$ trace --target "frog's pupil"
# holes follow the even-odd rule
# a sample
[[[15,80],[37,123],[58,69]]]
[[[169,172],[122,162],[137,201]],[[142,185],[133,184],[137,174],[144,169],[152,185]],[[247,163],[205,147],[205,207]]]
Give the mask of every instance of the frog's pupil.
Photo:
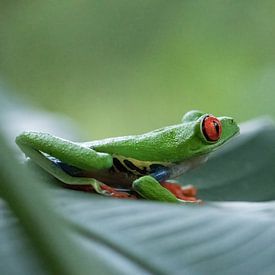
[[[213,123],[216,131],[217,133],[218,135],[219,133],[219,129],[220,129],[219,125],[215,120]]]

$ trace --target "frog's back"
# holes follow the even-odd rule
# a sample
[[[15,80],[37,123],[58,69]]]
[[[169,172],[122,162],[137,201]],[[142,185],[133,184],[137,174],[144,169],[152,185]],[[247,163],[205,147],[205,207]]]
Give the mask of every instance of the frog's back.
[[[179,156],[178,151],[179,145],[181,148],[183,143],[188,141],[193,132],[190,131],[191,127],[184,128],[182,124],[180,124],[171,126],[155,130],[151,132],[139,135],[135,135],[120,137],[110,138],[84,143],[84,145],[95,150],[99,152],[109,153],[111,155],[117,155],[142,161],[155,162],[161,161],[162,162],[177,162],[182,160],[182,156]]]

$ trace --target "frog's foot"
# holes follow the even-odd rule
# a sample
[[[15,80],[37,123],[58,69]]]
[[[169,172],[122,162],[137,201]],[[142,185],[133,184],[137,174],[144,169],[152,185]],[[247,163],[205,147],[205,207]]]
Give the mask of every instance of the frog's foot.
[[[185,201],[198,203],[202,201],[196,198],[197,190],[194,186],[190,185],[186,186],[182,186],[176,183],[169,182],[165,182],[161,184],[163,185],[162,186],[169,190],[172,193],[179,199]]]
[[[106,191],[109,195],[109,196],[117,198],[135,199],[137,199],[137,197],[136,196],[125,191],[119,191],[116,189],[109,186],[105,184],[102,184],[101,187],[102,190]]]
[[[113,197],[118,198],[124,198],[133,199],[137,199],[137,197],[135,195],[131,194],[126,191],[120,191],[105,184],[101,183],[99,187],[98,185],[97,188],[95,188],[91,185],[79,185],[75,184],[71,185],[67,184],[64,184],[64,187],[75,190],[87,192],[92,192],[92,193],[96,192],[101,195]]]

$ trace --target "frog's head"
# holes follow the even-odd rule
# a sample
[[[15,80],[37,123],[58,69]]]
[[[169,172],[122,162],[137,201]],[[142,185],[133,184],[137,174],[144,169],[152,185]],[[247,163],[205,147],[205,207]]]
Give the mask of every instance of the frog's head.
[[[189,133],[190,135],[186,143],[188,152],[185,153],[187,158],[197,155],[201,155],[209,153],[217,148],[229,140],[234,136],[239,133],[239,128],[237,124],[232,117],[216,117],[210,114],[205,113],[198,111],[190,111],[183,116],[182,122],[185,126],[189,128]]]

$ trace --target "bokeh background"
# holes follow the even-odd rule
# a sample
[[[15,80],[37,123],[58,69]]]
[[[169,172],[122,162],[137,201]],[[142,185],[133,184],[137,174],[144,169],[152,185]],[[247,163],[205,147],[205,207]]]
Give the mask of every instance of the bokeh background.
[[[0,80],[11,89],[39,108],[64,114],[74,119],[87,134],[94,138],[140,133],[155,128],[179,122],[184,112],[193,109],[200,109],[218,115],[231,115],[241,122],[265,114],[275,116],[275,1],[161,1],[127,1],[123,0],[109,1],[104,0],[92,1],[6,1],[0,2]]]

